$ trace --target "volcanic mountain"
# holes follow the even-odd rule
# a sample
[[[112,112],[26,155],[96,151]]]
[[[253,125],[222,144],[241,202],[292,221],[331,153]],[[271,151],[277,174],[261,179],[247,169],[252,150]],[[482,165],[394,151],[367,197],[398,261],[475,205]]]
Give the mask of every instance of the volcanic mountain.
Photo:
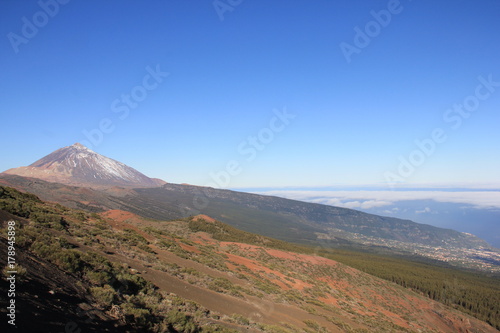
[[[122,163],[99,154],[80,144],[80,143],[76,143],[71,146],[61,148],[42,158],[27,167],[20,167],[7,170],[5,173],[28,177],[38,178],[47,181],[80,186],[113,186],[154,187],[163,185],[165,182],[159,179],[150,178],[136,170]]]

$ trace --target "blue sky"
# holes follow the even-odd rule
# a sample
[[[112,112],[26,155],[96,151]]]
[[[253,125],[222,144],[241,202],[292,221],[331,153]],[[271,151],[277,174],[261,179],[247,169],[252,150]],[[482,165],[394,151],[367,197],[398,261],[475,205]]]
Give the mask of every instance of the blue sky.
[[[473,1],[265,1],[261,0],[227,1],[68,1],[58,0],[24,1],[0,0],[0,117],[2,128],[0,171],[29,164],[60,147],[86,141],[92,150],[125,163],[148,175],[171,182],[237,188],[248,187],[384,185],[388,180],[399,185],[500,187],[500,33],[500,2],[493,0]],[[461,115],[453,108],[454,104],[467,104]],[[91,140],[85,133],[94,133]]]

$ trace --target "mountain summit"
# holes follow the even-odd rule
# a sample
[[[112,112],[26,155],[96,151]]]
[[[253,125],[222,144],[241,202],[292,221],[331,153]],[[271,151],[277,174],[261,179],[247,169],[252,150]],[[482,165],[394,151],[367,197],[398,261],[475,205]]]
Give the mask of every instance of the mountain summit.
[[[71,146],[61,148],[42,158],[26,167],[20,167],[7,170],[5,173],[28,177],[32,177],[42,179],[48,181],[74,185],[97,186],[103,185],[108,186],[122,186],[153,187],[165,184],[163,180],[150,178],[136,170],[122,163],[99,154],[93,151],[79,143],[76,143]]]

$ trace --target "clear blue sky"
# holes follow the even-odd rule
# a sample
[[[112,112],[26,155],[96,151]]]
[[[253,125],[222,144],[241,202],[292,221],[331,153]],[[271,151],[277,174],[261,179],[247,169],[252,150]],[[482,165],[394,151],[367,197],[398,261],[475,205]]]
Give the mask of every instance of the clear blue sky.
[[[90,149],[125,163],[150,176],[176,183],[206,184],[212,182],[210,174],[225,170],[229,161],[233,163],[226,187],[352,185],[385,183],[389,171],[402,184],[479,184],[500,182],[500,85],[478,88],[480,99],[476,97],[480,76],[500,83],[500,2],[494,0],[472,1],[391,1],[303,0],[297,1],[231,0],[221,0],[217,10],[213,1],[176,0],[172,1],[64,1],[56,11],[53,0],[41,0],[49,16],[37,1],[0,0],[0,171],[29,164],[58,148],[87,140],[83,131],[98,130],[102,120],[106,131]],[[441,129],[447,141],[435,143],[427,157],[414,141],[428,139],[435,128]],[[469,103],[468,117],[446,110],[465,102]],[[283,122],[275,117],[285,109],[296,118]],[[401,166],[400,156],[415,163],[410,173]],[[371,12],[391,14],[390,20],[382,14],[378,24]],[[157,69],[170,75],[147,76]],[[357,50],[345,57],[346,44]],[[123,100],[134,91],[137,100]],[[357,31],[367,32],[371,37],[356,36]]]

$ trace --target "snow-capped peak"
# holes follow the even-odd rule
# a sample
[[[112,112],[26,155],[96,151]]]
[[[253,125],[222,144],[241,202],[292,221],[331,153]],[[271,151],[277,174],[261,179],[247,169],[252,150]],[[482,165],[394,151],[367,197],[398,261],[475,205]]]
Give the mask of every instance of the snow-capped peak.
[[[163,185],[163,181],[152,179],[132,168],[122,163],[97,153],[79,143],[59,149],[35,162],[28,167],[23,167],[9,170],[11,173],[59,182],[75,184],[116,185],[121,186],[145,186],[149,187]]]

